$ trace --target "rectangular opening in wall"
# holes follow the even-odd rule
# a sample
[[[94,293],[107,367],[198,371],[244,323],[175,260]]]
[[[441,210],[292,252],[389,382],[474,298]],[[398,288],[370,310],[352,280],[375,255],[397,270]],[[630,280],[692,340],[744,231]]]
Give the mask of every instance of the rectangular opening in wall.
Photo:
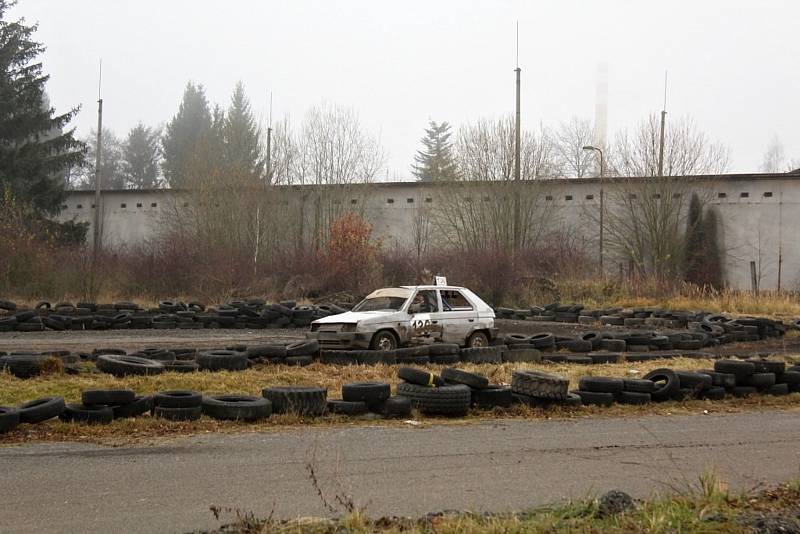
[[[550,195],[547,195],[545,198],[546,201],[552,201],[553,199],[554,198]]]
[[[766,198],[771,198],[773,195],[773,193],[771,192],[764,192],[763,196]]]
[[[661,195],[658,193],[656,193],[652,195],[652,198],[657,200],[661,198]]]
[[[81,209],[83,208],[82,204],[77,204],[76,207],[76,209]]]
[[[151,208],[155,208],[157,207],[157,203],[151,203]]]
[[[119,207],[123,209],[127,207],[127,204],[125,203],[121,203]]]
[[[386,200],[387,204],[392,204],[394,203],[394,199],[392,198],[390,198]]]
[[[628,195],[630,200],[635,200],[637,197],[637,195],[632,193]]]
[[[425,200],[426,203],[432,203],[432,199],[433,200],[431,197],[427,197]]]
[[[411,204],[414,203],[414,199],[412,198],[407,198],[407,203]]]
[[[63,210],[67,210],[68,208],[68,206],[66,205],[62,205],[61,208]]]
[[[594,199],[594,195],[593,194],[589,194],[585,196],[586,200],[592,200]]]
[[[142,208],[142,203],[137,203],[136,206],[138,208]]]
[[[570,201],[574,198],[573,197],[572,195],[565,195],[564,199],[566,200],[564,201]]]
[[[673,195],[673,199],[679,199],[681,198],[681,194],[679,193],[674,193]]]
[[[484,196],[483,199],[484,202],[488,202],[490,201],[490,197],[488,196]]]
[[[350,203],[353,205],[359,204],[358,203],[358,199],[351,199]]]
[[[718,194],[718,198],[723,199],[727,197],[727,194],[723,192],[719,192]]]
[[[184,208],[188,208],[189,207],[189,203],[187,202],[186,201],[183,205]]]
[[[341,203],[341,201],[339,200],[334,200],[333,203],[335,205],[340,205]]]
[[[91,208],[94,209],[96,208],[96,205],[95,204],[91,204]]]
[[[740,194],[740,198],[749,198],[749,192],[741,192]]]

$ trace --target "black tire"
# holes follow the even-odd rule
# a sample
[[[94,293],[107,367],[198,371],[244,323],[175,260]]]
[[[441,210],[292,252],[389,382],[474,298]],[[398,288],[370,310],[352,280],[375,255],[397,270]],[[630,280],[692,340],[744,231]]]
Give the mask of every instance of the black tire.
[[[396,335],[392,332],[388,330],[383,330],[375,333],[372,338],[370,344],[370,349],[377,351],[395,351],[399,346],[399,341]]]
[[[481,409],[491,409],[495,407],[507,408],[511,406],[513,400],[511,388],[507,386],[492,385],[484,389],[476,389],[472,391],[471,397],[471,401],[474,406]]]
[[[397,362],[397,357],[395,352],[384,351],[380,353],[380,363],[387,365],[395,365]]]
[[[266,358],[270,359],[277,358],[285,358],[287,355],[287,346],[281,345],[275,345],[269,344],[265,345],[249,346],[245,352],[246,352],[248,358]]]
[[[623,379],[623,390],[628,392],[645,393],[651,394],[655,391],[656,387],[655,383],[651,380],[639,379]]]
[[[15,354],[13,353],[7,356],[0,357],[0,371],[6,369],[13,375],[18,378],[25,379],[34,377],[42,373],[45,364],[50,358],[50,356],[38,354]]]
[[[485,347],[478,347],[461,349],[460,353],[461,361],[474,364],[497,363],[502,363],[502,356],[499,347],[493,346],[487,346]]]
[[[568,392],[569,380],[562,377],[536,371],[528,371],[522,370],[513,372],[511,385],[513,392],[544,399],[561,400],[565,398]]]
[[[353,416],[362,415],[368,412],[367,404],[362,401],[329,400],[328,400],[327,403],[327,410],[329,413],[336,414]]]
[[[711,388],[704,390],[699,393],[699,397],[703,399],[712,400],[723,400],[726,394],[726,391],[724,387],[711,387]]]
[[[165,371],[168,372],[186,373],[197,372],[200,368],[198,364],[194,361],[178,360],[168,362],[163,362]]]
[[[422,413],[430,415],[463,416],[468,413],[471,402],[471,391],[469,387],[462,385],[444,386],[435,388],[408,383],[400,383],[397,387],[397,395],[410,398],[413,406],[419,409]]]
[[[382,363],[384,354],[393,355],[395,351],[377,351],[369,350],[367,351],[353,351],[353,355],[359,365],[369,365],[373,366]]]
[[[489,379],[485,376],[460,370],[453,368],[446,368],[441,371],[441,378],[447,382],[466,385],[474,389],[486,389],[489,385]]]
[[[592,342],[580,339],[572,339],[563,341],[556,342],[556,347],[559,349],[565,349],[571,352],[580,353],[587,353],[592,351]]]
[[[198,392],[190,390],[170,390],[161,392],[155,394],[153,403],[155,407],[175,408],[189,408],[201,406],[202,400],[202,394]]]
[[[42,422],[56,417],[64,411],[66,405],[63,397],[47,397],[30,401],[22,404],[17,407],[20,413],[20,421],[24,423],[29,423],[33,424]]]
[[[746,361],[753,363],[755,367],[755,373],[772,373],[778,375],[784,373],[786,369],[785,362],[781,361],[762,359],[751,359]]]
[[[757,388],[749,386],[737,386],[732,389],[732,393],[734,397],[741,398],[752,396],[757,394],[758,392]]]
[[[357,365],[358,361],[354,355],[347,351],[337,350],[323,350],[320,354],[320,361],[325,364],[332,365]]]
[[[153,410],[153,415],[156,417],[171,421],[196,421],[200,419],[202,415],[202,407],[200,406],[181,408],[173,408],[161,406],[155,406]]]
[[[14,430],[20,424],[20,413],[18,409],[9,407],[0,406],[0,434]]]
[[[642,405],[650,403],[652,399],[650,393],[627,391],[620,391],[615,397],[616,401],[621,404],[636,405]]]
[[[406,356],[396,356],[396,363],[401,364],[421,365],[425,365],[430,363],[430,357],[426,355],[421,355],[417,356],[411,355]],[[461,361],[460,358],[459,356],[459,361]]]
[[[399,378],[409,383],[428,387],[431,386],[439,386],[444,385],[443,379],[439,376],[429,372],[409,367],[399,367],[397,374]]]
[[[108,406],[96,405],[68,404],[58,417],[60,420],[68,422],[78,422],[90,424],[108,424],[112,422],[114,417],[112,408]]]
[[[759,389],[765,389],[770,387],[776,383],[776,376],[772,373],[756,373],[749,376],[737,378],[737,386],[750,386]]]
[[[698,391],[712,387],[712,378],[706,374],[696,372],[676,371],[675,373],[678,378],[680,388],[689,388]]]
[[[273,413],[292,413],[300,415],[317,416],[323,415],[326,409],[327,393],[326,389],[315,387],[291,386],[285,387],[273,387],[265,388],[261,394],[272,402]]]
[[[127,404],[112,406],[112,409],[115,419],[137,417],[151,411],[153,407],[153,396],[137,396],[133,402]]]
[[[391,388],[389,384],[382,382],[368,381],[366,382],[356,382],[345,384],[342,388],[342,400],[350,402],[362,402],[368,405],[383,402],[391,396]]]
[[[120,377],[131,375],[150,375],[159,374],[164,371],[164,365],[160,362],[133,356],[111,355],[103,354],[97,357],[96,365],[99,370]]]
[[[460,355],[458,352],[454,354],[436,355],[432,355],[429,357],[430,363],[434,364],[443,365],[450,365],[459,363],[461,360]]]
[[[81,393],[81,400],[84,405],[122,405],[132,403],[136,398],[136,393],[131,390],[86,390]]]
[[[486,333],[478,331],[471,334],[467,339],[465,344],[467,348],[485,348],[490,346],[489,339]]]
[[[288,344],[285,348],[286,357],[299,356],[312,356],[319,352],[319,343],[315,340],[307,340],[305,341],[300,341]]]
[[[532,346],[536,348],[541,349],[551,348],[555,346],[555,336],[551,333],[541,333],[530,336],[529,341]]]
[[[791,386],[800,385],[800,372],[794,371],[787,371],[777,376],[776,377],[776,383],[783,383],[788,384]]]
[[[267,418],[272,414],[272,405],[270,401],[263,397],[233,394],[227,394],[223,395],[214,395],[202,397],[202,413],[215,419],[224,420],[235,420],[252,421]]]
[[[542,361],[542,353],[539,349],[533,348],[519,348],[512,345],[509,349],[501,352],[502,361],[510,363],[538,363]]]
[[[248,358],[246,353],[224,350],[214,350],[197,353],[197,363],[201,369],[216,371],[221,370],[238,371],[245,370],[248,365]]]
[[[790,393],[788,384],[782,383],[776,383],[769,387],[764,390],[764,393],[768,395],[779,396],[787,395]]]
[[[370,407],[371,411],[385,417],[407,417],[411,414],[412,408],[412,403],[410,398],[400,396],[390,397],[390,398],[383,402]]]
[[[692,388],[678,388],[670,395],[670,400],[679,401],[683,401],[696,398],[699,392]]]
[[[738,378],[749,376],[755,373],[755,366],[752,362],[748,362],[737,360],[717,360],[714,364],[714,370],[717,372],[732,374]]]
[[[293,366],[305,366],[309,365],[313,363],[313,357],[309,356],[295,356],[291,357],[287,357],[284,362],[286,365]]]
[[[579,384],[579,390],[584,391],[607,393],[617,393],[622,391],[624,386],[623,379],[608,377],[585,376],[580,379]]]
[[[613,405],[614,399],[614,395],[611,393],[595,392],[576,390],[569,392],[580,397],[582,405],[591,405],[607,407]]]
[[[620,353],[591,353],[587,355],[592,361],[595,364],[617,363],[621,361],[622,357]]]
[[[627,344],[625,340],[617,339],[602,339],[600,342],[600,349],[605,351],[614,352],[623,352],[627,349]]]
[[[707,375],[711,377],[712,383],[712,387],[717,387],[730,388],[735,387],[736,383],[736,376],[732,374],[726,373],[722,373],[711,370],[701,370],[697,372]]]
[[[460,348],[457,344],[443,343],[434,343],[428,347],[428,352],[430,357],[436,356],[447,355],[459,355]]]
[[[653,401],[660,402],[669,400],[672,394],[680,388],[680,383],[678,378],[674,371],[668,368],[660,368],[649,372],[642,378],[655,382],[655,388],[651,395]]]

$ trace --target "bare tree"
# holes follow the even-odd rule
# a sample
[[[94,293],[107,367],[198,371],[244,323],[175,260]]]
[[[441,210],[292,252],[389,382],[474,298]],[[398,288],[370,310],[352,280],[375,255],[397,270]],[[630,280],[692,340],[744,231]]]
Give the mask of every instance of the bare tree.
[[[555,134],[555,144],[559,165],[563,176],[569,178],[581,178],[590,176],[595,168],[597,159],[593,153],[582,149],[585,145],[592,145],[595,134],[591,120],[574,117],[569,122],[561,123]]]
[[[699,131],[692,120],[687,117],[667,124],[665,140],[663,172],[665,176],[678,176],[716,174],[724,172],[728,166],[729,160],[728,149],[721,144],[711,142],[703,132]],[[660,119],[654,114],[642,121],[633,131],[621,131],[616,137],[613,149],[609,155],[609,169],[619,176],[641,177],[658,175],[658,167],[660,144]]]
[[[787,164],[785,160],[785,153],[783,145],[777,135],[774,135],[770,141],[764,154],[760,168],[761,172],[768,173],[775,173],[782,172],[785,170],[794,170],[792,169],[787,169]]]

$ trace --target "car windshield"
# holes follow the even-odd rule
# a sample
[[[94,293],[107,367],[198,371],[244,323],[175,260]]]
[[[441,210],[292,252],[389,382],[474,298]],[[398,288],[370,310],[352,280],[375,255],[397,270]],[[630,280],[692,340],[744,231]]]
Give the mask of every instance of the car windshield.
[[[405,297],[389,296],[380,296],[378,297],[368,297],[355,306],[352,311],[357,312],[382,311],[388,310],[393,311],[399,311],[407,299]]]

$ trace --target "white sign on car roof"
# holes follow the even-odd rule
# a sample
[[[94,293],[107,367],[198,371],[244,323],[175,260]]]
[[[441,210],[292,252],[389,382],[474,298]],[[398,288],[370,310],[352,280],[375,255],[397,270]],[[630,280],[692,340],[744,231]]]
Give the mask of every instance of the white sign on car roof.
[[[439,287],[448,285],[446,277],[442,276],[435,276],[435,285]]]

